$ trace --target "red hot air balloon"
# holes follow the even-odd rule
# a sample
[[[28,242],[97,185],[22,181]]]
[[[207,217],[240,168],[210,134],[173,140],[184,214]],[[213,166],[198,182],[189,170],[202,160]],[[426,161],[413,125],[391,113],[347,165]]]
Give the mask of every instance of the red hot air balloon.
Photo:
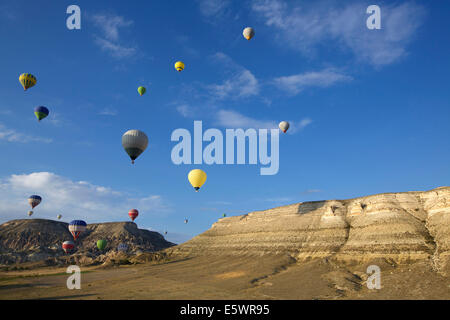
[[[71,241],[67,241],[63,242],[62,246],[63,250],[67,253],[72,251],[73,250],[75,246],[73,242]]]
[[[132,221],[134,221],[139,214],[138,210],[136,209],[131,209],[128,214]]]

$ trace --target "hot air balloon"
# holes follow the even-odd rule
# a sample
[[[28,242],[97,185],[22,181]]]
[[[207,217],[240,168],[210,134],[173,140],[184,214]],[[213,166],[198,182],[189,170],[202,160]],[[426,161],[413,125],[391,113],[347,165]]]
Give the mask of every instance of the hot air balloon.
[[[180,72],[183,70],[184,70],[185,65],[184,64],[183,62],[179,61],[175,63],[175,69]]]
[[[243,31],[243,36],[248,40],[252,39],[254,37],[255,33],[254,29],[250,27],[246,27]]]
[[[164,234],[167,235],[167,231],[165,231]]]
[[[120,243],[118,246],[117,250],[122,252],[126,252],[128,249],[128,245],[124,243]]]
[[[38,121],[40,121],[45,118],[49,115],[49,110],[45,107],[43,106],[39,106],[35,108],[34,112],[36,117],[37,117]]]
[[[74,220],[69,223],[69,230],[70,232],[73,236],[74,240],[76,240],[82,232],[86,230],[87,225],[86,222],[85,222],[81,220]]]
[[[58,220],[61,219],[62,215],[60,214],[58,214],[57,217]]]
[[[146,89],[146,88],[142,86],[138,87],[138,92],[140,95],[141,97],[144,93],[145,95]]]
[[[40,196],[36,195],[32,195],[28,198],[28,202],[32,208],[33,209],[38,205],[41,203],[42,199]]]
[[[37,81],[36,77],[31,74],[27,73],[24,73],[19,76],[19,80],[23,87],[25,91],[29,88],[33,87],[36,83]]]
[[[225,212],[222,216],[222,217],[226,217],[226,216]]]
[[[125,150],[131,159],[133,165],[135,159],[142,153],[144,152],[148,145],[148,139],[147,135],[143,132],[139,130],[128,130],[122,137],[122,145]]]
[[[289,122],[285,121],[283,121],[279,123],[279,127],[285,134],[289,128],[290,125]]]
[[[188,223],[188,219],[186,218],[184,221],[185,225],[186,224]]]
[[[97,244],[97,248],[100,250],[103,250],[106,246],[107,244],[106,240],[101,239],[103,240],[98,240],[96,244]]]
[[[28,216],[31,216],[33,213],[33,211],[28,211]]]
[[[66,253],[70,252],[74,249],[75,245],[74,242],[70,241],[65,241],[64,243],[63,241],[62,247],[65,252]]]
[[[128,214],[132,221],[134,221],[139,214],[138,210],[136,209],[131,209]]]
[[[202,170],[198,169],[193,169],[195,170],[191,170],[188,175],[188,179],[191,184],[197,192],[200,188],[205,182],[207,177],[206,173]]]

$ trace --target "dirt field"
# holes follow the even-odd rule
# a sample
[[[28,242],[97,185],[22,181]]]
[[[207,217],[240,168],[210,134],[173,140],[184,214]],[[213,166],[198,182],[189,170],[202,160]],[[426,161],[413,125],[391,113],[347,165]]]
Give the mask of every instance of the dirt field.
[[[384,261],[373,262],[381,268],[381,289],[369,290],[365,283],[365,272],[368,265],[346,267],[324,259],[319,259],[299,264],[287,256],[267,256],[262,258],[250,257],[223,257],[219,258],[199,257],[156,264],[149,263],[137,265],[105,268],[95,267],[82,268],[81,290],[69,290],[66,286],[68,275],[63,268],[42,268],[33,270],[0,272],[0,299],[450,299],[450,279],[432,271],[430,266],[424,262],[402,266],[394,266]]]

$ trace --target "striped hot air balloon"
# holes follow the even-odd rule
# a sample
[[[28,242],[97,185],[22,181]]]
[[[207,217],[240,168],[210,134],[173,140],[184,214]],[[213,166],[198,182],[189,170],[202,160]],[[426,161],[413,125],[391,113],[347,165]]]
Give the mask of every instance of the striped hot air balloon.
[[[126,252],[128,249],[128,245],[124,243],[120,243],[117,248],[118,251],[122,252]]]
[[[139,130],[128,130],[122,137],[122,145],[125,150],[131,159],[133,164],[135,159],[144,152],[148,145],[148,139],[147,135],[143,132]]]
[[[66,253],[70,252],[74,249],[75,245],[74,242],[70,241],[65,241],[64,243],[63,241],[62,247],[65,252]]]
[[[69,223],[69,230],[70,232],[73,236],[74,240],[76,240],[82,232],[86,230],[87,225],[86,222],[85,222],[81,220],[74,220]]]
[[[134,221],[139,214],[138,210],[136,209],[131,209],[128,214],[132,221]]]
[[[33,209],[38,205],[41,203],[42,199],[40,196],[36,195],[32,195],[28,198],[28,202],[32,208]]]
[[[25,91],[29,88],[33,87],[36,84],[37,80],[35,76],[31,74],[27,73],[24,73],[19,76],[19,80],[23,87]]]

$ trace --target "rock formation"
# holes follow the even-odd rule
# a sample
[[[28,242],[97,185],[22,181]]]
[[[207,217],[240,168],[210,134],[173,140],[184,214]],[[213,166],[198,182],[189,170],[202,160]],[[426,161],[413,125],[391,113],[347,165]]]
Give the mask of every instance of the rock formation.
[[[317,258],[330,258],[350,263],[360,263],[379,258],[389,259],[396,263],[411,262],[419,260],[428,259],[436,271],[449,267],[450,255],[450,187],[442,187],[424,192],[386,193],[346,200],[333,200],[298,203],[262,211],[252,212],[245,215],[220,219],[212,228],[181,245],[166,250],[169,254],[184,255],[243,255],[288,254],[299,261]]]

